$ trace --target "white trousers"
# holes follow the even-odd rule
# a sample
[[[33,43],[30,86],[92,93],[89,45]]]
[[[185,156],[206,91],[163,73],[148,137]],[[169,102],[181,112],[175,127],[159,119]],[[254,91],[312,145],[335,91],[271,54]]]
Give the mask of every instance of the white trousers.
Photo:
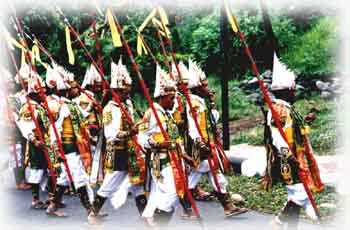
[[[65,155],[67,159],[67,163],[72,177],[75,188],[75,189],[79,189],[79,188],[87,185],[88,181],[87,179],[88,177],[83,166],[80,156],[76,153],[70,153]],[[61,169],[62,171],[60,175],[57,179],[57,184],[63,186],[68,186],[69,184],[69,179],[67,171],[62,161],[61,165]]]
[[[162,180],[158,180],[154,177],[152,172],[152,178],[150,195],[148,199],[146,207],[142,215],[144,217],[153,217],[156,208],[166,212],[172,212],[176,207],[178,203],[178,196],[176,191],[175,183],[172,170],[173,169],[169,166],[161,170],[160,175],[162,176]]]
[[[28,183],[35,184],[39,184],[43,179],[44,173],[44,169],[32,169],[29,167],[28,166],[25,170],[25,174],[26,180]]]
[[[313,220],[317,220],[317,216],[309,198],[302,183],[298,183],[296,184],[290,185],[286,185],[287,191],[287,199],[288,201],[292,201],[296,204],[304,208],[306,215]]]
[[[114,209],[118,209],[126,203],[127,199],[128,193],[131,192],[134,198],[135,198],[140,195],[144,194],[144,190],[143,185],[134,185],[130,183],[129,176],[126,176],[124,180],[122,182],[117,190],[112,195],[110,200],[112,205]]]
[[[122,184],[126,177],[127,179],[128,175],[128,172],[126,171],[114,171],[111,173],[107,173],[100,188],[97,192],[98,195],[106,198],[111,197],[113,193],[115,193],[119,188]]]
[[[210,170],[208,160],[205,160],[201,162],[199,167],[191,172],[188,179],[189,187],[189,189],[194,189],[199,182],[202,176],[203,175],[207,175],[210,183],[212,187],[213,187],[215,191],[218,191],[214,181],[214,178]],[[227,188],[228,183],[225,177],[221,172],[217,172],[216,174],[218,181],[218,183],[220,187],[221,193],[226,193],[227,191],[226,186]]]

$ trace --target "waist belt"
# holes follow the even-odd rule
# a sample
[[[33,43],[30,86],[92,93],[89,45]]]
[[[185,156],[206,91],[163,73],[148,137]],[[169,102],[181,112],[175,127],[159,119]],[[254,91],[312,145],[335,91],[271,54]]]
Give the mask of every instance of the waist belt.
[[[71,144],[75,142],[76,140],[76,138],[74,137],[62,137],[62,143],[65,144]]]

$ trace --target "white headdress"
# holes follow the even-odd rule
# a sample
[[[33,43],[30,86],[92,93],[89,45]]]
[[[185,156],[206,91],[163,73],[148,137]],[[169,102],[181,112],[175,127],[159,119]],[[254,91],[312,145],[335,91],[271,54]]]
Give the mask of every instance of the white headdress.
[[[25,63],[26,64],[22,65],[18,72],[15,76],[15,81],[18,85],[20,83],[20,79],[21,79],[26,82],[28,82],[29,77],[31,70],[31,66]]]
[[[188,69],[181,60],[178,64],[178,67],[180,71],[181,75],[181,80],[179,77],[178,72],[174,63],[172,63],[172,74],[173,76],[177,82],[184,81],[188,81],[189,79],[189,74],[190,74]]]
[[[296,77],[293,71],[289,70],[285,64],[280,61],[275,52],[274,57],[273,70],[272,79],[271,90],[291,89],[295,88],[295,81]]]
[[[161,68],[158,64],[156,67],[156,83],[154,93],[154,98],[156,98],[160,96],[164,96],[170,94],[175,94],[176,86],[175,81],[173,81],[167,73],[163,70]]]
[[[46,71],[46,77],[45,81],[47,86],[50,88],[55,88],[57,83],[57,77],[59,77],[59,73],[55,70],[50,67],[49,65]]]
[[[58,72],[57,76],[56,83],[57,90],[63,90],[71,88],[70,83],[74,81],[74,75],[75,74],[71,73],[61,66],[56,63],[52,63],[53,69]]]
[[[33,70],[32,69],[28,82],[28,94],[31,93],[36,93],[40,92],[40,88],[45,87],[45,83],[41,78],[38,73],[37,73]]]
[[[98,83],[102,82],[102,77],[101,75],[94,65],[91,64],[90,69],[91,74],[93,77],[94,83]]]
[[[189,79],[188,88],[194,88],[202,85],[202,81],[206,80],[206,76],[205,74],[197,64],[190,59],[189,60]]]
[[[81,86],[82,88],[86,88],[87,85],[93,85],[94,83],[92,76],[91,69],[92,68],[88,68],[85,73],[83,81]]]
[[[113,61],[111,64],[111,83],[110,87],[113,88],[118,89],[122,89],[126,87],[127,85],[131,85],[132,83],[132,79],[131,79],[128,71],[125,65],[122,64],[122,58],[120,57],[118,64],[117,66]]]

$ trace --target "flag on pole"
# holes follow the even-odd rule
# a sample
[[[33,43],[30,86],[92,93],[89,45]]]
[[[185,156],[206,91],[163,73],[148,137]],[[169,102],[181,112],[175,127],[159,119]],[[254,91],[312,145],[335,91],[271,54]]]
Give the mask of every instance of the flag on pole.
[[[46,69],[48,68],[48,64],[43,62],[40,57],[40,50],[37,43],[37,40],[35,40],[32,49],[31,53],[32,57],[32,62],[34,65],[36,60],[38,62]]]
[[[141,56],[143,53],[144,51],[145,55],[148,55],[148,52],[142,39],[140,34],[138,34],[137,37],[137,52],[138,56]]]
[[[111,31],[112,38],[113,44],[116,47],[122,47],[121,39],[117,29],[115,23],[111,9],[107,9],[107,17],[108,21]]]
[[[144,31],[143,30],[147,25],[152,18],[155,17],[155,16],[157,12],[156,8],[155,10],[154,8],[152,11],[147,17],[141,25],[138,30],[140,32]]]
[[[232,13],[228,5],[226,0],[224,0],[225,9],[227,17],[233,31],[236,33],[238,32],[238,26],[237,26],[232,14]]]
[[[169,21],[166,13],[164,9],[165,8],[159,7],[158,6],[158,10],[160,18],[164,24],[165,25],[169,25]]]
[[[169,35],[170,37],[170,32],[165,23],[163,22],[165,29],[165,31],[163,31],[163,27],[161,22],[156,18],[153,18],[152,21],[155,25],[156,23],[159,28],[159,30],[162,36],[165,37],[166,37],[166,33],[168,37]]]
[[[70,30],[68,26],[65,27],[66,39],[66,45],[69,61],[70,64],[73,65],[74,65],[75,59],[73,50],[71,44]]]

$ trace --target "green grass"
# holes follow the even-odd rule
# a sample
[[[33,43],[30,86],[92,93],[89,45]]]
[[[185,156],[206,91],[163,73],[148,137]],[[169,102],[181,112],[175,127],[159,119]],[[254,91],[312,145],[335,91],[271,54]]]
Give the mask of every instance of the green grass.
[[[239,83],[240,82],[231,80],[229,83],[229,120],[237,120],[255,114],[261,114],[260,109],[248,99],[247,95],[238,87]],[[221,114],[221,108],[222,104],[221,97],[221,80],[219,76],[211,75],[208,78],[208,85],[210,89],[216,93],[216,101],[215,99],[216,107]]]
[[[278,184],[273,188],[272,192],[268,192],[261,188],[260,184],[261,178],[257,177],[249,177],[238,175],[226,176],[229,183],[228,187],[228,191],[232,194],[237,193],[243,196],[244,200],[244,206],[252,210],[253,210],[269,214],[277,214],[281,209],[286,201],[287,195],[285,188],[282,184]],[[337,210],[329,208],[319,207],[320,204],[326,203],[330,203],[334,204],[338,206],[338,201],[340,200],[336,193],[333,191],[325,189],[324,191],[318,194],[314,194],[314,198],[319,208],[322,218],[327,219],[334,216]],[[211,191],[210,185],[204,180],[202,180],[201,184],[206,191]]]
[[[331,155],[335,154],[337,132],[336,127],[336,104],[334,101],[321,99],[318,95],[311,95],[310,98],[299,100],[295,103],[296,110],[300,112],[304,116],[313,108],[317,109],[316,115],[317,117],[315,121],[311,126],[310,140],[315,154],[320,155]],[[246,143],[254,145],[263,145],[263,125],[256,126],[257,127],[239,132],[235,134],[231,137],[230,143],[235,144]],[[255,114],[250,114],[250,116],[257,115]]]

